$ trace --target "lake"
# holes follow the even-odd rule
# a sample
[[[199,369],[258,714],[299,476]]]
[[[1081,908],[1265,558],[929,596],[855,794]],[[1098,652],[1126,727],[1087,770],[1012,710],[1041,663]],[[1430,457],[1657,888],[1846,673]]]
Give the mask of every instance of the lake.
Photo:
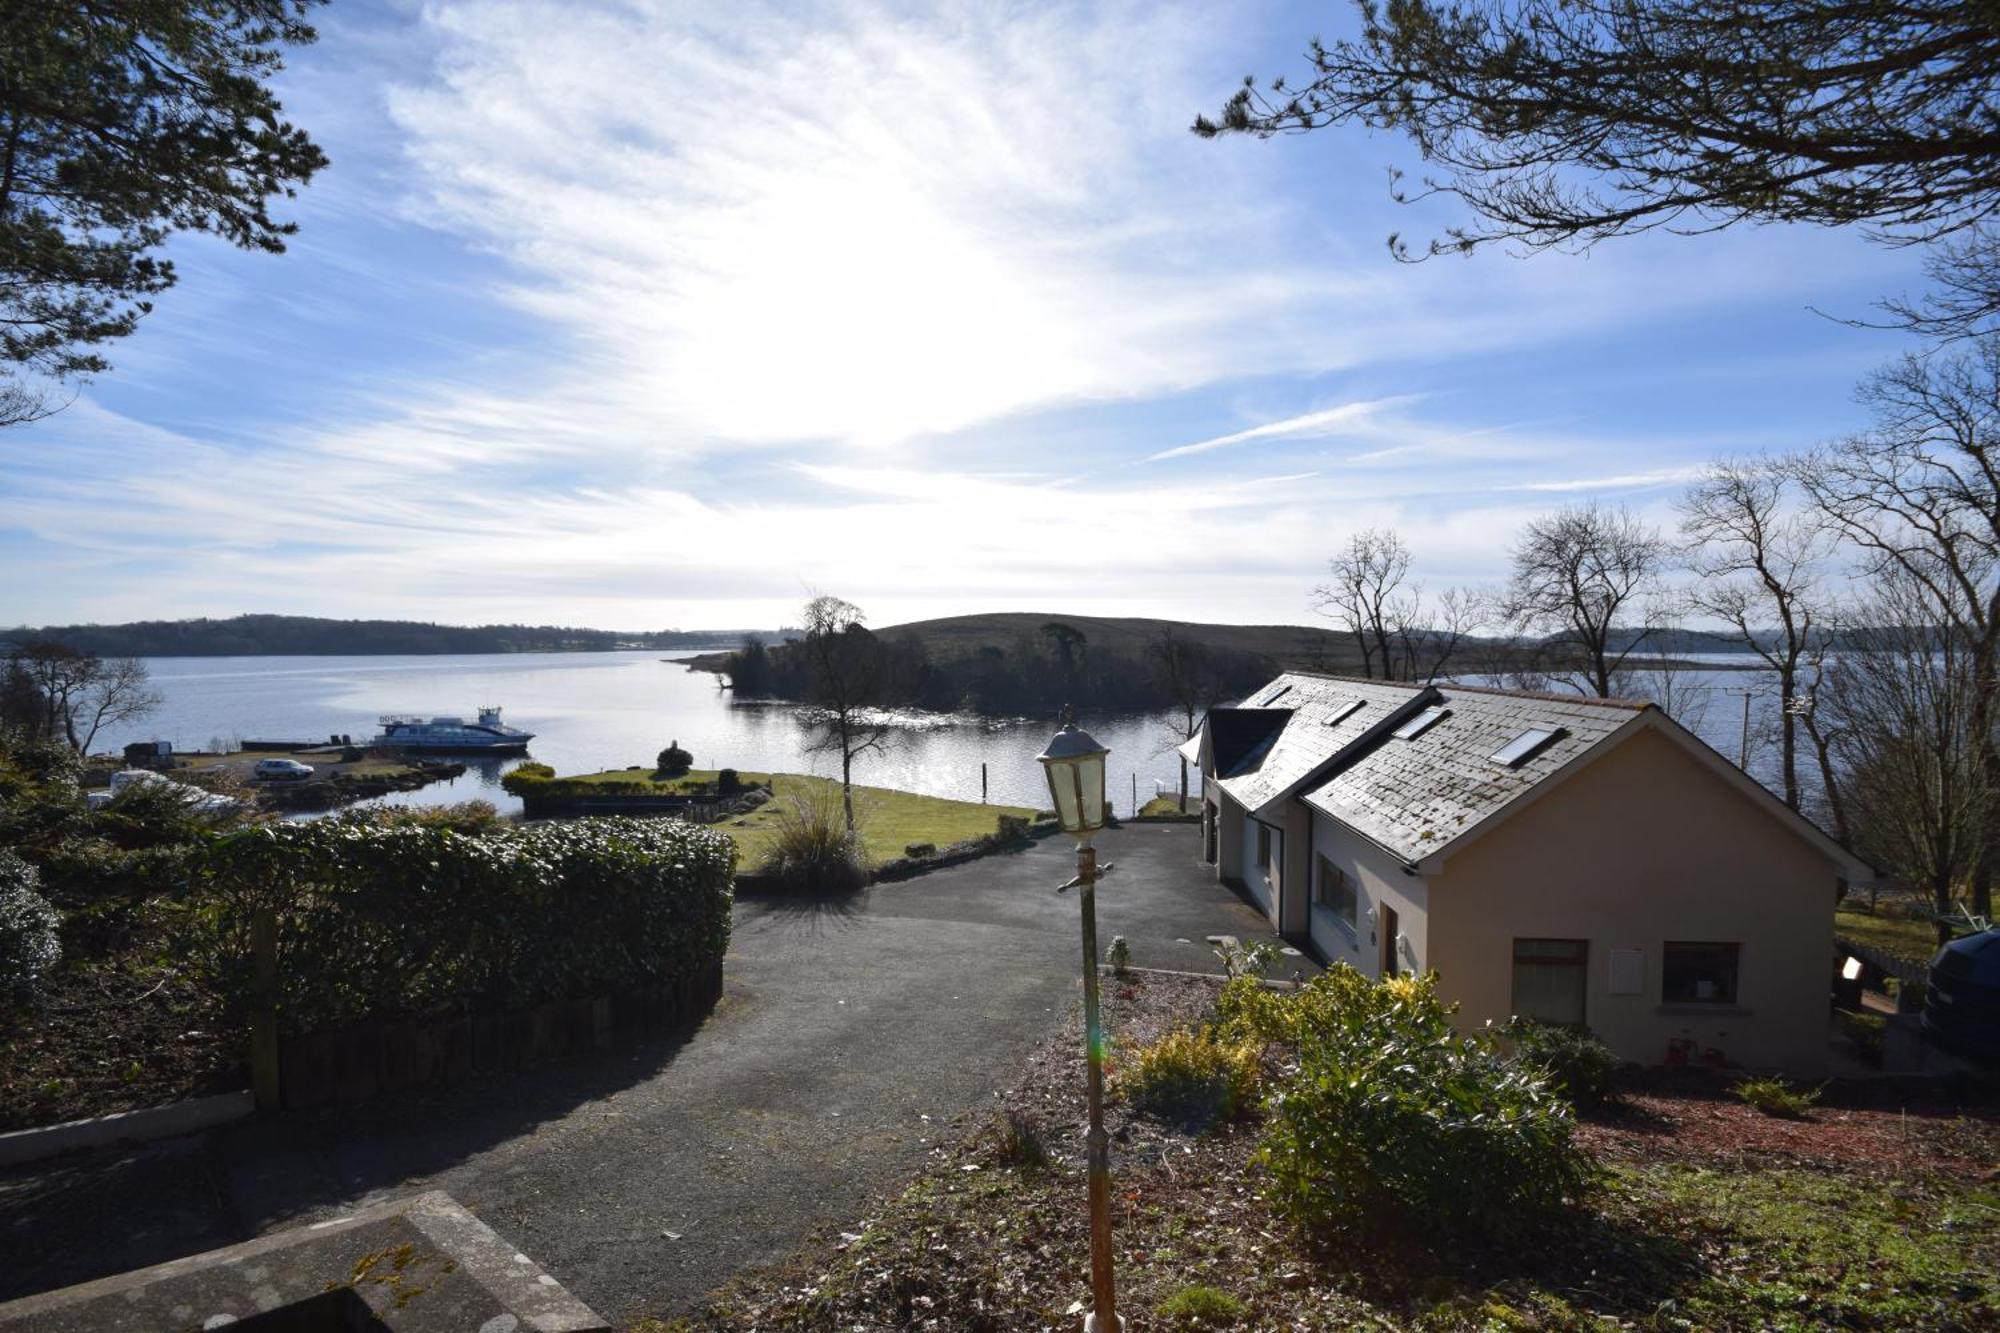
[[[371,738],[383,713],[472,716],[482,704],[501,705],[505,721],[535,734],[530,756],[564,774],[650,763],[670,740],[692,752],[697,767],[836,774],[837,759],[807,753],[795,705],[735,701],[710,674],[692,672],[657,651],[626,652],[418,656],[155,658],[145,660],[164,705],[143,723],[100,736],[97,749],[115,749],[132,740],[164,739],[187,751],[241,739],[323,740],[334,733]],[[1035,757],[1054,729],[1050,720],[897,712],[887,752],[857,762],[858,782],[974,801],[981,796],[981,764],[987,768],[987,795],[994,803],[1046,806],[1046,789]],[[1140,802],[1178,785],[1173,724],[1164,714],[1127,713],[1079,719],[1110,751],[1107,785],[1117,811],[1128,813],[1135,785]],[[1727,755],[1736,756],[1742,718],[1736,690],[1755,689],[1753,731],[1768,722],[1772,681],[1766,672],[1722,671],[1700,674],[1708,704],[1690,724]],[[479,798],[511,813],[520,805],[498,785],[520,757],[474,759],[463,777],[383,799],[400,804],[435,805]],[[1769,746],[1754,750],[1752,768],[1768,778]]]

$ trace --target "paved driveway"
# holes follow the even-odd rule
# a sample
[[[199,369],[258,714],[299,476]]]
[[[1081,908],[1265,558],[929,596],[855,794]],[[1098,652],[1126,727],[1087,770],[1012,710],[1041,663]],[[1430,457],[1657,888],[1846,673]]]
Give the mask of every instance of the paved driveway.
[[[1072,867],[1067,839],[877,889],[842,909],[739,903],[723,1001],[700,1030],[674,1046],[434,1093],[389,1097],[352,1110],[286,1115],[127,1152],[99,1153],[0,1175],[0,1300],[175,1257],[427,1188],[447,1190],[609,1319],[685,1308],[743,1266],[781,1259],[817,1224],[855,1219],[870,1194],[911,1173],[954,1115],[977,1109],[1008,1082],[1025,1055],[1077,1001],[1080,967],[1075,893],[1053,893]],[[1262,919],[1198,868],[1194,827],[1153,825],[1102,834],[1100,856],[1118,867],[1100,886],[1100,942],[1125,934],[1137,966],[1216,971],[1206,935],[1270,938]]]

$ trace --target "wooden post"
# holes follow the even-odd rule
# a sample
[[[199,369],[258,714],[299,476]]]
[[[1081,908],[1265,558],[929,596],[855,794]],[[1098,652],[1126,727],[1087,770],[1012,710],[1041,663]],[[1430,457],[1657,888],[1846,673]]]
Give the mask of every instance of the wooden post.
[[[251,925],[252,983],[253,998],[250,1041],[251,1069],[255,1104],[261,1110],[278,1110],[281,1105],[280,1068],[277,1006],[278,988],[277,927],[275,914],[270,908],[259,908],[253,913]]]

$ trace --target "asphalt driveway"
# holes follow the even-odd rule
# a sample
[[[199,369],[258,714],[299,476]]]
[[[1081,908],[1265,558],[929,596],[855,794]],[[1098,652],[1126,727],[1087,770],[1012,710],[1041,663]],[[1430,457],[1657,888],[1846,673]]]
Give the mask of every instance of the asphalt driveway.
[[[0,1300],[184,1255],[425,1189],[445,1189],[611,1320],[686,1308],[741,1268],[785,1257],[817,1224],[855,1219],[872,1193],[911,1173],[955,1116],[979,1111],[1079,997],[1080,961],[1075,894],[1052,891],[1071,871],[1068,840],[873,889],[842,908],[740,902],[721,1004],[702,1028],[671,1046],[432,1093],[388,1097],[354,1109],[254,1119],[207,1135],[59,1160],[0,1174]],[[1138,825],[1100,835],[1100,858],[1117,866],[1099,887],[1100,942],[1126,935],[1136,966],[1215,972],[1208,934],[1271,939],[1262,918],[1198,867],[1196,829],[1186,825]]]

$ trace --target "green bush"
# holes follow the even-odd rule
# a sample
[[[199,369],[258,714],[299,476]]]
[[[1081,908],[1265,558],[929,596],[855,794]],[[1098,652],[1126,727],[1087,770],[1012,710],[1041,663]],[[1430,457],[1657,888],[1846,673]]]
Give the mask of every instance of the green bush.
[[[1803,1090],[1793,1089],[1784,1079],[1772,1077],[1742,1080],[1732,1090],[1742,1100],[1766,1115],[1779,1118],[1800,1119],[1817,1103],[1821,1095],[1821,1089]]]
[[[508,822],[490,801],[475,799],[468,801],[435,807],[379,806],[345,812],[338,817],[387,827],[408,826],[446,828],[462,833],[481,833],[506,826]]]
[[[720,796],[731,796],[739,794],[746,789],[737,770],[725,767],[718,772],[716,783],[716,793]]]
[[[555,771],[551,766],[537,762],[529,762],[518,766],[503,777],[501,783],[504,790],[518,797],[524,797],[540,793],[555,777]]]
[[[756,871],[787,893],[836,895],[854,892],[868,883],[868,869],[859,834],[847,831],[837,786],[816,783],[790,794],[775,807],[771,838]]]
[[[1248,1313],[1248,1308],[1242,1300],[1220,1289],[1203,1285],[1188,1285],[1180,1288],[1167,1297],[1158,1308],[1159,1316],[1172,1327],[1187,1328],[1223,1327],[1243,1319]]]
[[[1260,1044],[1254,1039],[1228,1039],[1211,1030],[1180,1030],[1171,1032],[1149,1046],[1139,1049],[1119,1075],[1118,1090],[1137,1110],[1193,1131],[1202,1131],[1234,1117],[1253,1102],[1260,1072]]]
[[[656,764],[657,771],[665,776],[674,777],[681,776],[691,769],[694,757],[687,751],[679,747],[676,739],[658,753]]]
[[[8,851],[0,850],[0,999],[19,999],[30,993],[61,958],[59,914],[39,892],[39,876],[36,869]]]
[[[1587,1029],[1515,1017],[1502,1029],[1500,1034],[1517,1059],[1531,1063],[1545,1072],[1554,1087],[1579,1108],[1599,1107],[1617,1099],[1615,1079],[1618,1062],[1610,1050]]]
[[[1853,1043],[1864,1060],[1878,1066],[1882,1063],[1886,1032],[1886,1018],[1878,1013],[1838,1010],[1836,1014],[1838,1024],[1843,1034]]]
[[[671,985],[719,966],[728,941],[735,844],[720,832],[677,821],[603,818],[465,834],[441,827],[326,820],[256,827],[216,841],[202,867],[212,890],[204,899],[196,960],[238,1008],[249,1001],[248,936],[253,913],[268,908],[279,918],[281,1020],[294,1031],[313,1031],[361,1019],[531,1007],[543,1002]]]
[[[1432,1244],[1441,1239],[1514,1239],[1535,1231],[1596,1185],[1599,1171],[1574,1141],[1572,1111],[1540,1069],[1505,1059],[1490,1040],[1457,1035],[1431,977],[1400,977],[1377,983],[1340,964],[1292,993],[1270,993],[1246,977],[1229,982],[1218,1005],[1224,1034],[1278,1042],[1292,1055],[1292,1067],[1267,1100],[1269,1122],[1259,1154],[1273,1176],[1273,1198],[1280,1210],[1310,1233],[1402,1238]]]

